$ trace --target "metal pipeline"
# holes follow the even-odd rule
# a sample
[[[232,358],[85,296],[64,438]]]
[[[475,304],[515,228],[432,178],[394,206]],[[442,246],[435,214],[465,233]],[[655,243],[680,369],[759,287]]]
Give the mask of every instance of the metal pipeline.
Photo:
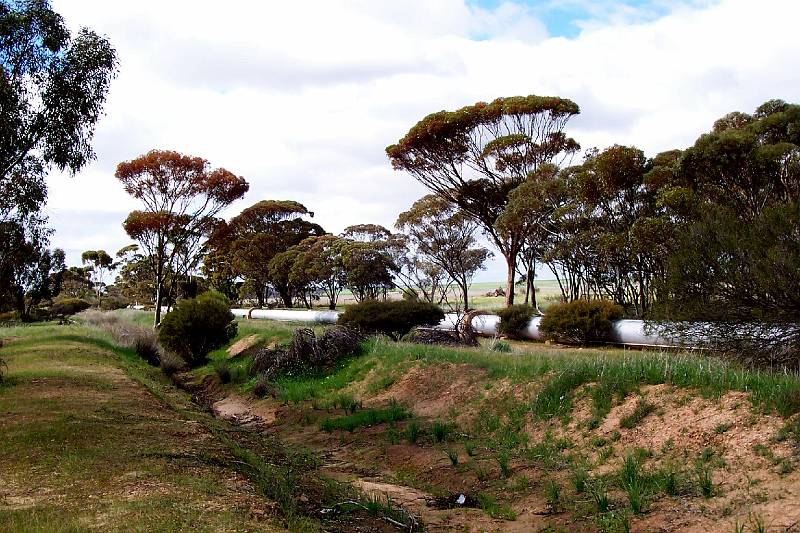
[[[607,339],[609,343],[637,346],[672,347],[683,345],[678,339],[662,337],[646,331],[644,320],[625,320],[612,321],[612,329]],[[339,315],[339,311],[283,310],[268,310],[252,308],[250,309],[231,309],[234,316],[245,318],[314,323],[319,324],[336,324]],[[497,336],[500,317],[496,315],[476,315],[471,320],[471,327],[478,334],[484,336]],[[544,340],[539,330],[539,323],[542,317],[534,317],[519,334],[521,337],[532,340]],[[449,312],[436,328],[444,330],[454,330],[459,319],[459,315]]]

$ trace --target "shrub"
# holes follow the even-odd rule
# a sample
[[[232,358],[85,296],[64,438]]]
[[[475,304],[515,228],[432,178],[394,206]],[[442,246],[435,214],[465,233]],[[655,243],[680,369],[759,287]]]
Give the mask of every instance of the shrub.
[[[536,313],[535,309],[527,305],[511,305],[497,312],[501,319],[498,328],[499,333],[512,337],[518,337],[521,331],[525,329],[532,318]]]
[[[385,334],[395,340],[409,333],[415,326],[431,326],[439,324],[444,318],[444,313],[439,307],[428,302],[407,300],[395,301],[384,301],[366,300],[347,308],[339,318],[338,324],[352,327],[365,332]]]
[[[0,358],[0,383],[1,385],[4,381],[5,376],[5,372],[7,369],[7,365],[4,359]],[[2,347],[2,341],[0,338],[0,347]]]
[[[109,296],[101,299],[100,302],[100,309],[108,311],[111,311],[119,309],[127,308],[130,302],[126,299],[122,297],[114,296]]]
[[[236,335],[237,328],[233,315],[229,310],[227,301],[223,296],[216,293],[205,293],[194,299],[182,300],[175,309],[163,318],[159,332],[159,342],[167,349],[177,354],[192,367],[198,366],[205,363],[208,355],[212,350],[222,347]]]
[[[340,358],[359,353],[364,336],[358,331],[344,326],[335,326],[325,330],[319,340],[311,328],[299,328],[294,331],[292,340],[288,346],[284,348],[264,349],[257,351],[254,355],[248,369],[250,376],[261,375],[269,379],[280,371],[290,370],[299,371],[318,370],[331,366]]]
[[[539,324],[539,330],[545,338],[563,342],[583,344],[594,341],[603,341],[611,330],[611,321],[621,319],[623,315],[622,308],[608,300],[576,300],[565,304],[557,304],[550,306]]]
[[[161,355],[160,363],[160,367],[163,373],[168,376],[171,376],[184,369],[185,363],[178,357],[171,353],[168,352]]]
[[[512,351],[512,347],[508,342],[495,338],[490,342],[489,346],[489,350],[502,353],[509,353]]]
[[[215,363],[214,366],[215,371],[221,383],[225,384],[231,382],[231,369],[229,365],[227,360],[220,360]]]
[[[143,359],[153,366],[159,366],[161,362],[161,351],[153,333],[145,331],[138,331],[134,335],[132,346],[137,354]]]
[[[64,316],[73,315],[91,307],[91,303],[83,299],[77,298],[63,298],[55,301],[50,308],[51,315],[58,316]]]

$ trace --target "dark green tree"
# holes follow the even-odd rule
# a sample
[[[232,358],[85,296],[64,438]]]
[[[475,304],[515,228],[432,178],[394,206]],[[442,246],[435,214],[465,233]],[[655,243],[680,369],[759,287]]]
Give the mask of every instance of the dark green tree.
[[[51,167],[76,172],[94,157],[90,142],[96,122],[100,118],[110,83],[116,72],[116,53],[107,40],[84,27],[72,37],[61,16],[54,12],[47,0],[1,0],[0,5],[0,221],[27,215],[38,211],[46,196],[45,176]]]

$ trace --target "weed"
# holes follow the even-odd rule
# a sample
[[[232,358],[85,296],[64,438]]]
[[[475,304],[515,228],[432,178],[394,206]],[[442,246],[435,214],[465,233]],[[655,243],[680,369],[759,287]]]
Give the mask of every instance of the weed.
[[[409,443],[413,444],[417,443],[421,434],[421,430],[420,426],[418,422],[413,419],[406,427],[406,438]]]
[[[226,384],[231,381],[231,370],[228,361],[225,359],[214,362],[214,369],[221,383]]]
[[[490,351],[504,353],[511,353],[512,349],[511,345],[507,342],[496,338],[493,338],[488,347]]]
[[[330,401],[329,405],[335,409],[343,409],[348,414],[353,414],[362,407],[362,402],[358,401],[352,394],[341,393],[334,396]]]
[[[590,495],[595,503],[596,509],[598,513],[605,513],[609,511],[610,507],[610,503],[607,489],[602,480],[594,480],[594,482],[588,485]]]
[[[487,494],[480,493],[477,498],[480,505],[483,511],[492,518],[507,520],[511,521],[516,519],[516,514],[510,506],[506,504],[499,504],[494,498]]]
[[[544,490],[546,499],[549,507],[552,512],[556,512],[559,507],[560,507],[561,497],[560,493],[561,489],[559,484],[550,478],[549,480],[545,482]]]
[[[706,498],[710,498],[714,492],[712,472],[711,466],[703,462],[699,462],[696,469],[697,480],[701,495]]]
[[[509,461],[510,461],[510,453],[506,450],[502,450],[497,453],[496,459],[501,472],[503,476],[507,478],[511,475],[512,471]]]
[[[609,511],[598,515],[595,520],[596,520],[599,530],[604,533],[626,533],[630,532],[631,528],[628,514],[623,511],[619,512]]]
[[[399,444],[400,440],[400,435],[395,426],[391,425],[388,429],[386,434],[388,442],[393,445]]]
[[[648,494],[647,479],[642,475],[639,462],[634,455],[628,455],[623,462],[619,476],[621,485],[627,497],[632,511],[636,514],[641,514],[644,510]]]
[[[637,403],[632,413],[629,414],[621,418],[619,423],[620,427],[628,429],[635,427],[646,417],[656,410],[656,406],[641,398]]]
[[[467,440],[464,442],[464,446],[465,452],[466,454],[471,457],[475,456],[476,452],[476,446],[473,440]]]
[[[403,420],[408,418],[412,415],[399,405],[394,404],[385,409],[368,409],[360,411],[351,415],[337,418],[326,418],[321,424],[321,430],[329,432],[335,430],[346,430],[351,432],[356,428]]]
[[[587,489],[587,483],[589,479],[588,473],[585,468],[579,467],[581,468],[574,469],[570,478],[575,492],[579,494],[584,493]]]
[[[453,448],[448,447],[446,450],[446,453],[450,461],[453,466],[457,466],[459,462],[458,451]]]
[[[715,426],[714,431],[717,434],[722,434],[726,432],[732,428],[733,424],[729,422],[725,422],[719,424]]]
[[[755,533],[765,533],[766,527],[763,517],[760,515],[749,513],[748,518],[748,523],[750,524],[751,530]]]
[[[432,427],[432,433],[434,440],[434,442],[439,443],[446,441],[452,431],[452,425],[448,423],[436,420]]]

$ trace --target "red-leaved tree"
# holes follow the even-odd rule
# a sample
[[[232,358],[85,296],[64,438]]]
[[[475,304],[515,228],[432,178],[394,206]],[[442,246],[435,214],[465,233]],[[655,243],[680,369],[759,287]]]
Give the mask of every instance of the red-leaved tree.
[[[202,158],[189,156],[173,151],[152,150],[146,154],[118,165],[115,175],[123,184],[127,192],[142,202],[145,209],[132,212],[123,224],[126,232],[140,243],[150,265],[156,289],[154,327],[160,323],[162,302],[165,294],[180,279],[196,268],[201,257],[203,241],[216,224],[215,216],[225,207],[243,196],[250,187],[244,179],[223,168],[211,169],[208,161]],[[172,280],[170,287],[165,286],[168,278]]]

